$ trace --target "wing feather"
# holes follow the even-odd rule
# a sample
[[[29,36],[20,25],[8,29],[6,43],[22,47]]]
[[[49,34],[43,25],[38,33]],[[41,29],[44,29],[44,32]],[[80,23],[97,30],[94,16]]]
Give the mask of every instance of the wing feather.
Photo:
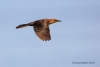
[[[40,39],[44,41],[48,41],[51,40],[51,36],[50,35],[49,25],[47,23],[43,22],[42,24],[41,22],[35,22],[39,24],[36,24],[34,25],[34,31],[35,31],[35,33]],[[39,23],[40,23],[40,24]]]

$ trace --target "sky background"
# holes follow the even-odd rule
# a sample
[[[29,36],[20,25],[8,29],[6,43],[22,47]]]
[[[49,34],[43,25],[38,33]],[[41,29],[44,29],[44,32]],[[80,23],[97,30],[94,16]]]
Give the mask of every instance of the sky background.
[[[0,0],[0,67],[100,67],[100,0]],[[50,41],[44,42],[46,41],[41,41],[35,34],[32,27],[27,27],[19,29],[14,28],[19,24],[28,23],[35,20],[41,19],[44,18],[56,18],[63,21],[60,23],[56,23],[52,25],[50,25],[50,29],[52,40]],[[73,62],[94,62],[94,64],[73,64]]]

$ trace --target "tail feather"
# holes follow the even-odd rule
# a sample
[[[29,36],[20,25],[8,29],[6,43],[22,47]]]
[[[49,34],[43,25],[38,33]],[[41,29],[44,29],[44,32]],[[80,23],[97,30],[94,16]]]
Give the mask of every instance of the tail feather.
[[[21,28],[28,26],[30,25],[28,24],[20,24],[22,25],[18,25],[16,28],[16,29]]]

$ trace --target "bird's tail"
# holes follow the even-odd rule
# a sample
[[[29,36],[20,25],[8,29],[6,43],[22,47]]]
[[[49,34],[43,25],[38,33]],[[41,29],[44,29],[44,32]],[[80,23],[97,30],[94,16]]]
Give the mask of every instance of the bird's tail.
[[[22,25],[18,25],[16,28],[16,29],[21,28],[28,26],[30,25],[28,24],[20,24]]]

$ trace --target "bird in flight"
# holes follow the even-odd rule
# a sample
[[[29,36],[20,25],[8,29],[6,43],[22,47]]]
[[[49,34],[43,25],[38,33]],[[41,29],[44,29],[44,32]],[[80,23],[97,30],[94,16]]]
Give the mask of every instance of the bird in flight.
[[[49,29],[49,25],[57,22],[61,22],[61,20],[53,19],[55,18],[51,19],[45,18],[43,19],[42,19],[30,22],[30,23],[25,24],[21,24],[17,26],[16,25],[16,29],[17,29],[29,26],[33,26],[33,28],[35,32],[35,33],[39,38],[40,39],[43,41],[47,41],[51,40],[50,30]]]

